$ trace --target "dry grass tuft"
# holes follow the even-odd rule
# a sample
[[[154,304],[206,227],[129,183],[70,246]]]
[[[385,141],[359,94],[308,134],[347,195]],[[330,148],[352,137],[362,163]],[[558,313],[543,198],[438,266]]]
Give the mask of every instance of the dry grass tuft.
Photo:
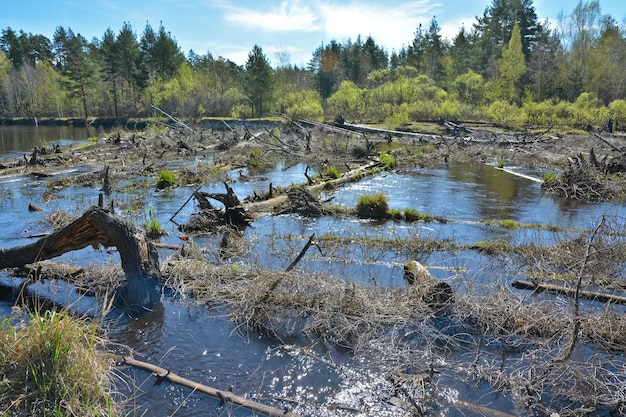
[[[105,356],[101,349],[103,342],[98,335],[96,326],[79,319],[75,319],[63,312],[47,311],[40,315],[35,313],[25,321],[6,319],[2,322],[0,330],[0,403],[2,416],[44,416],[48,415],[77,416],[115,416],[121,414],[114,402],[112,396],[111,370],[112,364]]]

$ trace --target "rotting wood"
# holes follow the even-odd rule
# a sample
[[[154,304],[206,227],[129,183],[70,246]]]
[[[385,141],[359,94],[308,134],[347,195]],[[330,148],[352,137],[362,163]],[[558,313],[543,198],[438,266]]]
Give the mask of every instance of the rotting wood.
[[[29,245],[13,248],[0,249],[0,269],[19,267],[40,261],[54,258],[70,251],[82,249],[88,246],[116,247],[120,255],[122,268],[127,278],[125,285],[117,290],[116,302],[127,309],[130,314],[137,315],[155,307],[160,301],[159,283],[161,276],[157,250],[140,229],[126,219],[111,214],[106,210],[95,206],[90,208],[80,217],[68,225]]]
[[[209,395],[222,401],[240,406],[250,410],[272,416],[298,417],[299,415],[291,412],[285,409],[281,409],[247,399],[237,395],[229,391],[222,390],[205,385],[177,375],[168,370],[156,365],[141,361],[128,356],[123,357],[116,355],[111,355],[117,360],[127,365],[151,372],[157,377],[159,381],[165,380],[191,389]]]
[[[536,292],[547,292],[565,295],[572,297],[576,297],[577,289],[575,288],[570,288],[553,284],[541,283],[537,283],[520,280],[512,281],[512,286],[517,289],[530,290]],[[617,295],[598,292],[585,290],[579,290],[578,297],[600,302],[620,304],[626,305],[626,297]]]
[[[453,301],[453,291],[451,287],[448,283],[438,280],[432,276],[426,267],[416,260],[411,260],[404,265],[404,278],[417,296],[430,306],[437,309],[445,306]]]

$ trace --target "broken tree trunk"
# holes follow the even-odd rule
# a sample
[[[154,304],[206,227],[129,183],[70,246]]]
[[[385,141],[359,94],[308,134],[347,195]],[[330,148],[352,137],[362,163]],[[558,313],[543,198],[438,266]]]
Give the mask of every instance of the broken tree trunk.
[[[53,258],[70,251],[77,250],[90,246],[98,247],[100,245],[107,247],[115,246],[120,254],[122,268],[127,278],[125,286],[118,290],[117,297],[118,304],[128,309],[131,314],[136,315],[154,307],[160,300],[159,282],[161,278],[157,251],[154,245],[147,240],[143,232],[127,220],[121,217],[109,214],[106,210],[93,206],[80,217],[64,228],[56,231],[32,244],[16,248],[0,249],[0,268],[19,267],[36,262]]]
[[[404,265],[404,277],[411,289],[419,298],[433,308],[438,309],[452,302],[453,292],[449,284],[438,280],[432,276],[426,267],[417,261],[411,260]]]

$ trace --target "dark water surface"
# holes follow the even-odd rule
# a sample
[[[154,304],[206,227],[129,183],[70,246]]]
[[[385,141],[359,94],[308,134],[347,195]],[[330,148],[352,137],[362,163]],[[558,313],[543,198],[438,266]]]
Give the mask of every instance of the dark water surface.
[[[504,220],[591,230],[603,215],[617,217],[624,216],[624,207],[610,204],[572,202],[544,192],[538,183],[509,174],[485,164],[453,164],[440,169],[422,169],[401,173],[386,172],[336,190],[326,196],[335,204],[353,208],[362,194],[386,193],[391,208],[409,208],[455,221],[446,223],[426,223],[378,222],[328,217],[307,220],[295,215],[269,216],[259,219],[243,233],[252,248],[242,261],[257,263],[264,268],[282,270],[292,261],[310,235],[335,234],[343,237],[430,238],[463,243],[502,240],[517,244],[533,242],[552,243],[568,234],[522,229],[512,230],[476,223],[487,219]],[[164,296],[162,308],[137,320],[121,317],[109,335],[114,341],[130,348],[138,359],[157,364],[187,378],[252,398],[290,398],[300,403],[303,414],[401,416],[403,411],[377,397],[389,384],[376,369],[370,369],[367,358],[354,358],[332,346],[311,346],[305,340],[279,341],[237,327],[222,309],[195,305],[193,301]],[[50,199],[46,198],[47,180],[28,177],[0,177],[0,249],[33,243],[29,235],[52,231],[43,218],[59,210],[78,213],[97,203],[99,186],[61,189]],[[329,244],[308,252],[297,267],[306,271],[328,273],[363,284],[394,288],[406,285],[402,277],[402,265],[416,254],[366,248],[355,243],[335,246]],[[137,415],[170,415],[193,416],[220,415],[252,415],[248,411],[221,405],[218,400],[166,383],[155,386],[153,377],[142,371],[127,369],[123,373],[133,381],[122,393],[136,395]],[[0,158],[19,155],[43,144],[85,141],[96,133],[85,128],[13,127],[0,126]],[[445,405],[456,398],[513,413],[511,399],[493,393],[490,387],[461,380],[454,372],[448,371],[438,376],[442,415],[477,415]],[[429,253],[419,258],[437,278],[450,281],[452,286],[460,269],[478,281],[504,273],[499,265],[489,266],[486,258],[479,254],[468,251],[455,253]],[[179,244],[177,226],[169,220],[181,207],[196,187],[157,192],[153,189],[142,191],[139,197],[119,190],[111,197],[128,207],[136,197],[145,199],[167,231],[161,242]],[[257,176],[244,169],[230,172],[231,185],[240,199],[270,185],[281,186],[304,182],[305,165],[278,166],[272,171]],[[38,293],[75,305],[76,310],[88,312],[98,309],[94,302],[75,294],[64,283],[39,283]],[[87,248],[61,256],[57,261],[86,266],[101,263],[120,263],[116,252],[98,252]],[[18,283],[5,273],[0,279],[0,320],[10,314],[14,299],[10,289]],[[359,411],[339,413],[323,407],[307,407],[301,404],[336,404],[348,405]],[[196,245],[215,248],[220,236],[195,236]],[[197,208],[191,202],[176,215],[176,222],[185,223]],[[139,224],[145,223],[147,213],[144,209],[124,214]],[[205,160],[164,162],[163,168],[209,162]],[[203,192],[223,192],[223,183],[203,184]],[[76,167],[57,174],[69,176],[100,167]],[[44,207],[43,212],[28,212],[29,202]],[[172,253],[160,250],[161,260]],[[334,366],[317,358],[331,359]],[[509,278],[515,278],[516,271],[510,271]]]

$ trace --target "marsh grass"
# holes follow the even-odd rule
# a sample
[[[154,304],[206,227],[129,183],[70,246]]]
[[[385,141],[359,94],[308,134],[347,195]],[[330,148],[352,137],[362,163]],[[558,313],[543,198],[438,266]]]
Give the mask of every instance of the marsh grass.
[[[388,199],[385,194],[379,193],[380,194],[368,195],[363,195],[359,197],[356,207],[357,216],[361,218],[366,218],[380,220],[389,218],[391,215],[388,204]]]
[[[621,352],[626,352],[626,317],[613,305],[575,311],[572,300],[515,290],[510,285],[511,271],[548,282],[558,271],[570,284],[581,277],[584,285],[608,285],[600,278],[618,275],[626,261],[623,238],[609,231],[619,226],[612,224],[594,235],[588,233],[547,246],[532,244],[516,246],[504,241],[463,244],[424,239],[394,239],[351,236],[321,235],[316,239],[327,254],[339,255],[331,247],[344,248],[348,245],[359,245],[357,251],[363,262],[380,256],[381,251],[402,252],[414,257],[430,251],[446,251],[453,257],[456,251],[477,250],[490,259],[477,270],[460,268],[446,279],[455,291],[453,304],[437,310],[425,303],[411,286],[393,288],[354,282],[350,279],[295,269],[288,273],[263,270],[252,265],[222,266],[210,265],[200,256],[183,258],[176,262],[168,262],[164,275],[178,291],[209,305],[224,307],[241,332],[253,331],[281,340],[296,340],[313,344],[326,343],[346,349],[357,358],[366,358],[367,365],[381,371],[390,384],[383,386],[381,395],[398,395],[405,403],[408,413],[416,403],[425,409],[436,410],[441,399],[439,372],[459,380],[471,380],[480,386],[489,385],[496,395],[506,395],[520,414],[528,415],[539,409],[549,409],[563,416],[593,415],[594,411],[624,413],[626,368]],[[299,245],[294,245],[287,258],[296,256]]]
[[[158,238],[164,235],[165,231],[162,226],[158,217],[154,212],[153,206],[149,206],[147,216],[147,222],[145,226],[147,236],[153,239]]]
[[[113,399],[113,392],[111,375],[112,363],[105,358],[102,348],[103,341],[98,334],[97,326],[80,319],[74,318],[65,312],[46,311],[42,313],[33,313],[25,320],[9,318],[2,321],[0,329],[0,404],[2,415],[61,416],[116,416],[121,414]]]
[[[331,165],[326,168],[325,173],[326,176],[331,178],[332,179],[337,179],[341,177],[341,173],[338,168],[337,168],[333,165]]]
[[[163,190],[172,187],[176,184],[176,177],[175,173],[165,170],[161,170],[156,180],[156,189]]]

